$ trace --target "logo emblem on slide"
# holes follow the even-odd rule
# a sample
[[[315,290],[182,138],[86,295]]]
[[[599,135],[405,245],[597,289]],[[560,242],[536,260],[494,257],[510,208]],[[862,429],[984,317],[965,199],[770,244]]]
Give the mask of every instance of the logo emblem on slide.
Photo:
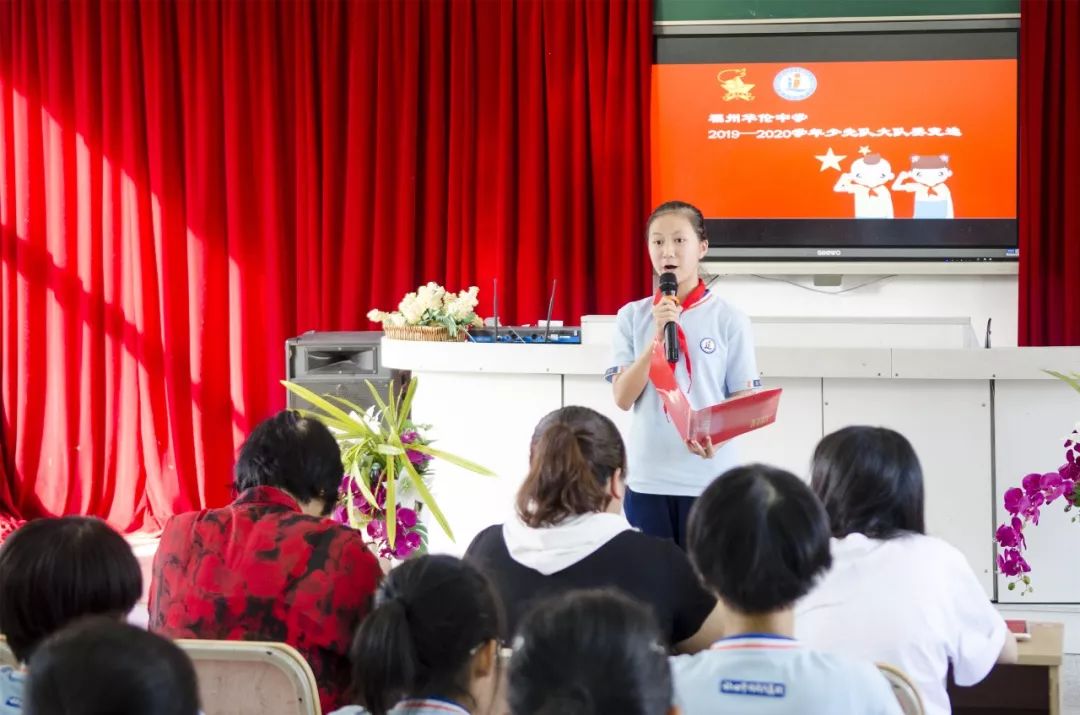
[[[726,102],[736,100],[751,101],[755,98],[751,91],[756,85],[747,83],[743,79],[747,73],[746,67],[737,69],[725,69],[720,71],[717,76],[717,80],[725,92],[723,99]]]
[[[707,354],[711,354],[715,352],[717,346],[715,340],[711,338],[705,338],[700,341],[700,349]]]
[[[811,71],[805,68],[796,66],[783,69],[775,77],[773,84],[774,91],[782,98],[792,101],[800,101],[809,98],[817,90],[817,78]]]

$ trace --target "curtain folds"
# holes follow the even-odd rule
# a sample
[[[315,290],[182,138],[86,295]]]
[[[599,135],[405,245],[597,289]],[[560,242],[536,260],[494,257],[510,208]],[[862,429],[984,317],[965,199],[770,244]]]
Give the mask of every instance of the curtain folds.
[[[558,279],[555,317],[575,322],[582,314],[611,311],[648,291],[649,275],[642,232],[648,209],[648,96],[653,12],[649,0],[380,1],[287,0],[249,3],[226,0],[14,1],[0,4],[0,508],[10,522],[42,515],[92,513],[123,530],[155,529],[172,514],[229,500],[233,452],[254,423],[283,406],[283,341],[303,331],[365,329],[370,307],[390,308],[418,283],[434,280],[456,289],[478,284],[487,315],[496,279],[503,321],[533,321],[545,315],[551,282]]]
[[[1080,84],[1075,76],[1080,65],[1080,3],[1063,0],[1022,0],[1020,39],[1020,207],[1019,344],[1024,345],[1080,345],[1080,164]]]

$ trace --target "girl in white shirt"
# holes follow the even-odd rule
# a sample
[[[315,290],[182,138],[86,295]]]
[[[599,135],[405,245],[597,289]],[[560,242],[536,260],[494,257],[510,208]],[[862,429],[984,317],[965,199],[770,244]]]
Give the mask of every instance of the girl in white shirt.
[[[896,666],[909,674],[921,693],[928,715],[945,715],[951,712],[946,680],[950,663],[957,685],[970,686],[982,680],[997,662],[1016,662],[1016,642],[984,592],[963,555],[948,543],[925,534],[922,470],[909,440],[891,429],[852,426],[826,436],[816,448],[812,464],[811,486],[828,512],[832,534],[833,567],[796,608],[796,631],[799,639],[815,647]]]

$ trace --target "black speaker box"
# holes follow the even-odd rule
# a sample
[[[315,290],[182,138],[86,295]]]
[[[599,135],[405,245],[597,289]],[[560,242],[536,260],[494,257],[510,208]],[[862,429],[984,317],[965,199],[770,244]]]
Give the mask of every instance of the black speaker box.
[[[311,332],[286,340],[286,378],[320,395],[333,395],[341,397],[365,409],[376,404],[365,381],[370,382],[385,400],[389,386],[394,384],[399,392],[410,379],[408,371],[393,370],[382,366],[380,358],[380,340],[383,335],[381,331],[329,332]],[[287,406],[291,408],[311,409],[309,402],[287,391]]]

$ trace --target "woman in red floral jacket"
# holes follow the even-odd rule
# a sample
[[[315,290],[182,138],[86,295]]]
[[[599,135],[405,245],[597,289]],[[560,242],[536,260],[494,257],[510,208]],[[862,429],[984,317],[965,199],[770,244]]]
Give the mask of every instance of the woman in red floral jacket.
[[[319,685],[323,712],[342,706],[350,675],[348,651],[353,634],[367,610],[382,573],[376,559],[366,548],[359,533],[325,519],[335,502],[343,470],[338,446],[324,424],[285,410],[258,425],[242,446],[235,469],[236,500],[227,507],[177,515],[166,524],[155,559],[149,605],[151,630],[175,638],[281,641],[296,647],[309,662]]]

